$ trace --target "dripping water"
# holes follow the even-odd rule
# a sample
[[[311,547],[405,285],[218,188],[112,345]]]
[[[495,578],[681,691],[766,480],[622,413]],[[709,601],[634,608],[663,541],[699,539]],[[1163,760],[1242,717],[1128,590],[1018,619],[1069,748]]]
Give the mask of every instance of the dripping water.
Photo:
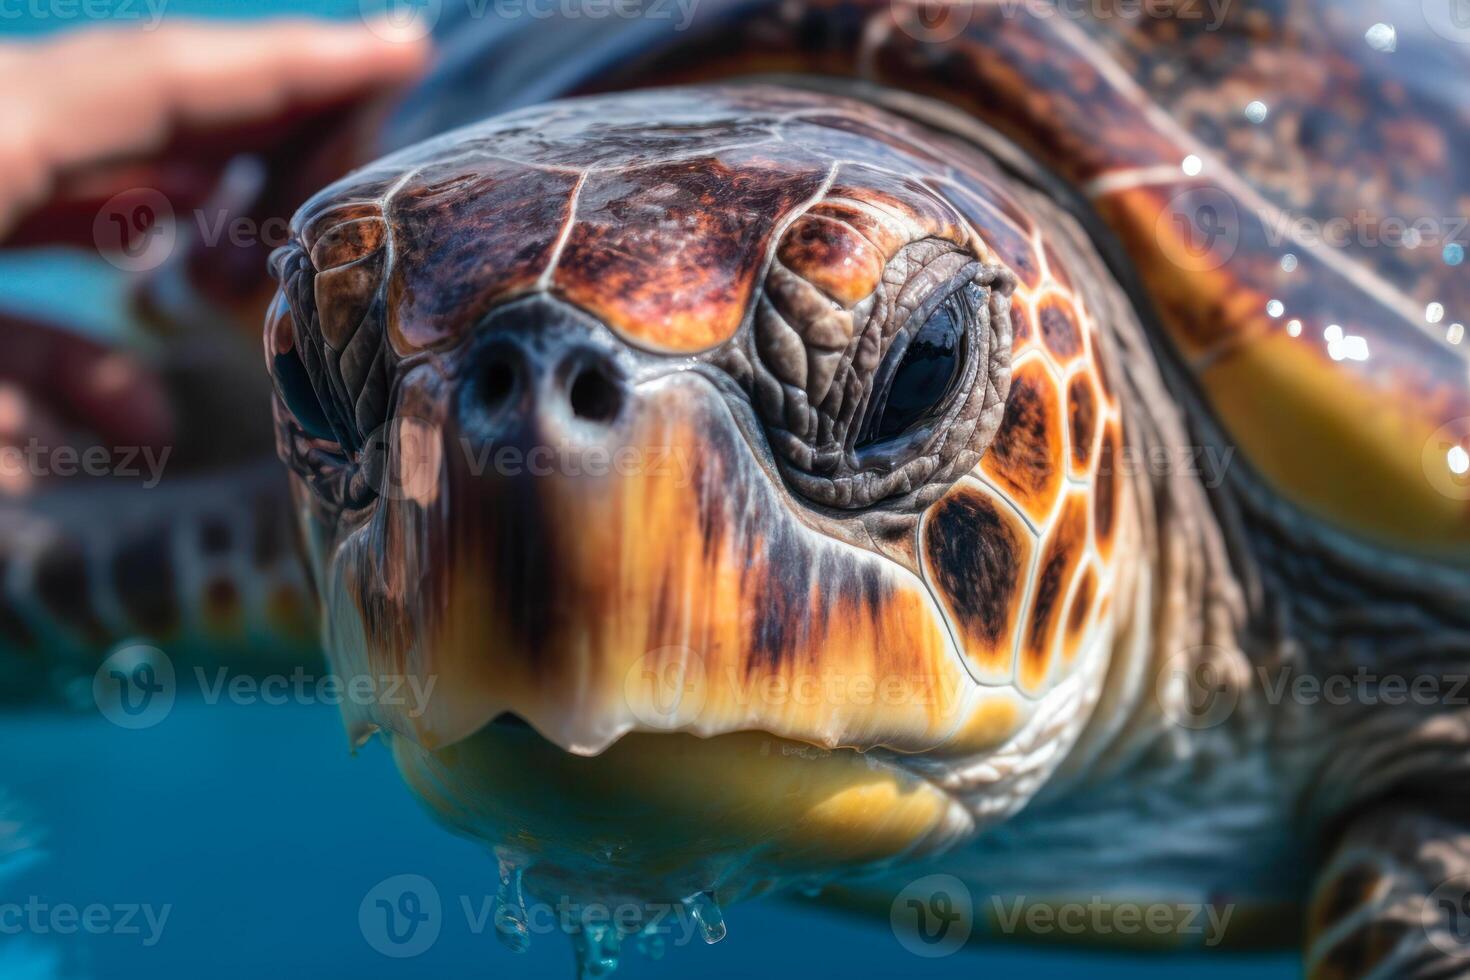
[[[530,947],[530,933],[522,885],[522,870],[503,860],[500,863],[500,880],[495,917],[495,925],[497,936],[501,943],[514,952],[519,953],[525,952]]]
[[[699,929],[702,938],[708,944],[715,944],[725,938],[727,930],[722,911],[719,906],[712,891],[704,891],[688,897],[684,903]]]

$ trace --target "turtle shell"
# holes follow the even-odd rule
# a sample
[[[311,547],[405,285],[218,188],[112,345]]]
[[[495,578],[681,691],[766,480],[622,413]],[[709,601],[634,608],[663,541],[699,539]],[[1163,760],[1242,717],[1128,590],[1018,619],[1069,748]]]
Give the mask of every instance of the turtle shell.
[[[1468,48],[1450,38],[1452,23],[1409,34],[1407,24],[1426,24],[1416,5],[1395,38],[1384,24],[1365,37],[1366,20],[1351,4],[1085,5],[1091,12],[1024,3],[958,4],[936,9],[885,0],[810,0],[800,4],[706,4],[686,31],[644,22],[623,31],[559,31],[548,44],[578,44],[580,66],[508,91],[502,74],[484,69],[528,40],[504,33],[476,47],[465,42],[414,108],[453,88],[460,96],[413,115],[418,126],[442,127],[489,91],[510,102],[581,91],[776,72],[855,76],[955,105],[1010,137],[1078,197],[1115,265],[1219,429],[1199,439],[1221,442],[1233,469],[1297,509],[1378,542],[1421,553],[1461,555],[1470,539],[1470,362],[1463,324],[1470,314],[1464,215],[1470,203],[1470,101],[1464,98]]]

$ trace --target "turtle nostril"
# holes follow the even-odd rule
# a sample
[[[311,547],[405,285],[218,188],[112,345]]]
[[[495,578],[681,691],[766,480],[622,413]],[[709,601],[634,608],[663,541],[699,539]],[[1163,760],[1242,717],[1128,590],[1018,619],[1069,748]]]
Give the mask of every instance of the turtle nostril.
[[[591,422],[604,423],[610,422],[617,416],[622,404],[622,393],[617,383],[598,366],[589,366],[581,368],[573,379],[569,393],[570,402],[573,413],[578,417]]]

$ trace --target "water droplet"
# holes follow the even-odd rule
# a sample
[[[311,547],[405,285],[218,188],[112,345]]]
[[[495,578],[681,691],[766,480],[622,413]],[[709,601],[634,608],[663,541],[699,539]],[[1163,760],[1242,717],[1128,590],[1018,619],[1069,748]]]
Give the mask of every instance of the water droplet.
[[[1377,51],[1388,53],[1395,51],[1397,46],[1397,33],[1395,27],[1390,24],[1379,22],[1370,27],[1365,33],[1364,37],[1369,46]]]
[[[725,938],[727,929],[722,912],[712,891],[705,891],[691,896],[684,901],[699,930],[702,938],[708,944],[715,944]]]
[[[1294,318],[1287,323],[1287,331],[1290,337],[1298,337],[1302,334],[1303,327],[1302,320]]]
[[[1451,267],[1459,266],[1464,262],[1465,256],[1465,249],[1463,245],[1457,242],[1452,242],[1445,245],[1442,253],[1444,262]]]
[[[1452,473],[1456,475],[1465,475],[1470,472],[1470,452],[1461,446],[1457,445],[1449,449],[1447,455],[1447,463]]]
[[[500,873],[500,885],[497,896],[497,906],[495,914],[495,926],[498,940],[512,951],[518,953],[526,951],[531,943],[522,886],[522,870],[502,861]]]
[[[580,930],[573,933],[571,937],[578,966],[578,973],[580,980],[605,977],[616,971],[619,962],[621,934],[605,924],[583,924]]]
[[[1270,299],[1266,306],[1266,310],[1269,316],[1273,318],[1279,318],[1284,312],[1284,305],[1279,299]]]
[[[1335,361],[1351,360],[1356,361],[1368,361],[1370,354],[1366,338],[1345,333],[1339,324],[1331,324],[1324,331],[1324,338],[1327,342],[1329,356]]]
[[[1245,107],[1245,116],[1252,123],[1259,124],[1265,121],[1269,114],[1269,110],[1265,103],[1259,100],[1253,100]]]
[[[1466,331],[1464,324],[1457,322],[1451,324],[1446,332],[1446,340],[1453,345],[1458,345],[1463,341]]]
[[[1197,155],[1191,154],[1183,159],[1181,166],[1184,173],[1188,176],[1197,176],[1202,172],[1203,166],[1203,161]]]
[[[1282,256],[1280,263],[1282,270],[1288,272],[1294,271],[1298,266],[1298,260],[1294,253],[1287,253]]]
[[[1428,323],[1433,324],[1439,323],[1444,318],[1445,308],[1440,302],[1431,302],[1426,306],[1425,316]]]

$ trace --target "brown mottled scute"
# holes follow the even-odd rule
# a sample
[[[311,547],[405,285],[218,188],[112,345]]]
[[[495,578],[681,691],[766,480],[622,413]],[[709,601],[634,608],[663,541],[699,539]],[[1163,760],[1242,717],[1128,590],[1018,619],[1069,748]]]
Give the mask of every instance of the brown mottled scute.
[[[1097,610],[1094,601],[1097,597],[1098,579],[1093,568],[1089,564],[1075,577],[1073,591],[1068,600],[1068,612],[1065,625],[1063,656],[1068,660],[1076,656],[1086,635],[1085,630],[1091,617]]]
[[[732,336],[744,318],[764,260],[765,246],[785,216],[816,192],[828,174],[828,165],[812,157],[804,166],[788,152],[774,159],[762,147],[633,171],[588,174],[577,200],[575,218],[551,281],[559,293],[593,313],[634,342],[658,351],[693,352],[710,348]],[[625,220],[628,212],[656,210],[663,216],[657,238]]]
[[[795,221],[783,237],[777,253],[778,261],[804,278],[837,304],[849,308],[869,295],[877,285],[887,260],[862,233],[846,222],[809,212]]]
[[[1093,498],[1093,525],[1099,551],[1105,555],[1110,555],[1119,518],[1119,511],[1122,506],[1122,480],[1125,461],[1123,444],[1119,427],[1110,421],[1104,428],[1098,456],[1097,478]]]
[[[1061,513],[1044,544],[1034,592],[1030,602],[1029,617],[1024,629],[1021,646],[1020,677],[1023,688],[1034,691],[1042,685],[1051,664],[1068,592],[1090,547],[1088,534],[1087,495],[1073,492],[1066,500]]]
[[[961,646],[977,677],[990,682],[1006,682],[1012,677],[1016,635],[1025,612],[1026,587],[1030,579],[1036,545],[1033,532],[1005,499],[982,485],[962,482],[933,508],[924,521],[924,570],[960,634]]]
[[[1055,293],[1044,296],[1038,306],[1036,314],[1043,343],[1058,362],[1065,363],[1081,354],[1084,349],[1082,333],[1075,313],[1064,295]]]
[[[954,196],[954,204],[969,221],[990,230],[988,239],[999,259],[1016,274],[1025,288],[1034,289],[1041,284],[1042,262],[1036,252],[1029,232],[1018,227],[994,202],[994,195],[984,191],[985,186],[978,177],[961,172],[957,177],[955,185],[958,191]]]
[[[1062,428],[1065,410],[1061,391],[1043,356],[1034,353],[1014,366],[1010,394],[1001,427],[980,465],[983,473],[1007,492],[1033,521],[1044,522],[1049,516],[1061,490],[1066,463]]]
[[[1069,470],[1074,474],[1087,472],[1094,457],[1100,421],[1099,397],[1088,372],[1082,371],[1072,376],[1067,386],[1067,408],[1070,443]]]

